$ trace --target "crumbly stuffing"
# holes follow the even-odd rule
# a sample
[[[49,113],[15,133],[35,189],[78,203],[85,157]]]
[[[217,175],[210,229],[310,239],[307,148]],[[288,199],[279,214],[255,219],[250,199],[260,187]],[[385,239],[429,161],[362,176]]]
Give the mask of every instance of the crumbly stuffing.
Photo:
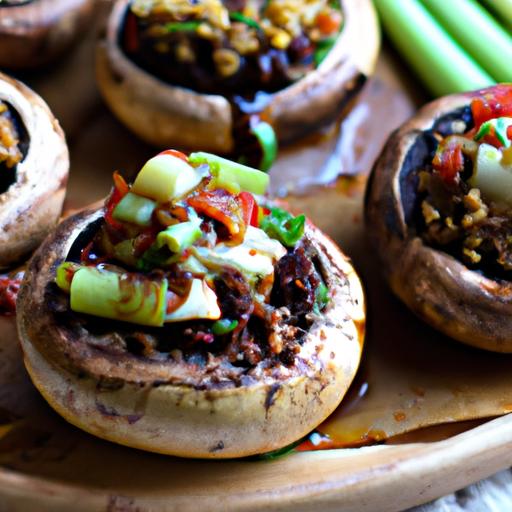
[[[23,156],[19,147],[19,136],[15,126],[10,115],[9,110],[6,104],[0,101],[0,165],[4,165],[10,169],[12,168],[21,161]]]

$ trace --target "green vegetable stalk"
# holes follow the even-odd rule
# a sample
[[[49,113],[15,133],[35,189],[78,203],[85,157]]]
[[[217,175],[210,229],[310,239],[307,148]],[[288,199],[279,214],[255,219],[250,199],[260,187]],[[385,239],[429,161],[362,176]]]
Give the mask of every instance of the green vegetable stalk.
[[[512,36],[500,26],[494,18],[475,0],[422,0],[423,3],[442,25],[481,66],[499,82],[512,82]]]
[[[273,128],[269,123],[261,121],[251,128],[250,132],[256,137],[260,146],[262,153],[262,158],[259,165],[260,170],[264,172],[268,171],[276,159],[278,150],[278,143],[276,134]]]
[[[74,272],[69,290],[70,296],[70,306],[73,311],[106,318],[150,326],[163,326],[166,310],[166,297],[168,284],[166,279],[149,279],[141,275],[126,272],[120,273],[102,268],[88,267],[82,267]],[[57,275],[57,284],[66,290],[59,282],[59,269]]]
[[[182,253],[184,249],[190,246],[202,236],[202,232],[200,226],[200,222],[194,221],[189,221],[173,225],[160,232],[157,236],[156,242],[156,246],[158,249],[166,245],[172,253]]]
[[[495,83],[494,79],[481,68],[442,28],[418,0],[375,0],[375,4],[378,10],[387,34],[405,59],[432,93],[437,96],[487,87]]]
[[[488,6],[490,8],[496,12],[505,22],[512,31],[512,0],[483,0]]]
[[[113,219],[120,221],[133,223],[142,226],[150,226],[152,214],[156,207],[156,202],[149,199],[130,192],[124,196],[114,209],[113,214]]]

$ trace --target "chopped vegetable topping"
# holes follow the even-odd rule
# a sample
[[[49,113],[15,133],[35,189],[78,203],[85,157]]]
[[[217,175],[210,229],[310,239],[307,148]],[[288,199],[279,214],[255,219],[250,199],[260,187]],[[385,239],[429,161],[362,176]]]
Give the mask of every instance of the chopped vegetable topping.
[[[3,163],[8,169],[12,168],[22,160],[23,156],[19,147],[19,137],[15,126],[9,114],[9,111],[6,104],[0,101],[0,167]]]
[[[512,218],[512,121],[512,86],[503,84],[476,95],[471,102],[471,107],[467,113],[471,119],[463,122],[464,130],[457,129],[457,133],[434,133],[435,137],[440,140],[433,161],[427,162],[419,174],[419,190],[421,194],[421,215],[424,224],[422,234],[430,244],[441,247],[460,258],[471,267],[485,270],[495,276],[510,278],[509,274],[512,269],[512,236],[510,229]],[[444,124],[437,120],[438,126]]]
[[[105,205],[105,222],[81,249],[80,261],[65,261],[57,268],[55,282],[62,291],[70,296],[70,307],[73,312],[151,327],[182,329],[175,344],[185,340],[195,343],[201,342],[218,350],[227,342],[229,351],[243,350],[244,355],[232,353],[230,360],[257,364],[269,351],[290,365],[303,332],[302,327],[310,321],[304,316],[314,311],[319,314],[328,304],[328,291],[310,260],[315,254],[303,239],[305,220],[303,215],[296,217],[279,208],[268,208],[259,204],[268,184],[268,175],[257,170],[207,153],[196,153],[190,156],[168,149],[145,164],[130,188],[118,174],[114,175],[114,188]],[[292,322],[286,329],[270,325],[278,320]],[[151,343],[145,341],[143,355],[151,354]],[[293,296],[293,304],[285,303]],[[278,311],[284,306],[286,313]]]

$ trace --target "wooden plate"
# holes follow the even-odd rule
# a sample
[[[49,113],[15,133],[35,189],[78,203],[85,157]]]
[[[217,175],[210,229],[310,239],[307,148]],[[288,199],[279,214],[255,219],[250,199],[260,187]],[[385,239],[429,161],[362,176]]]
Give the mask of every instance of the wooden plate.
[[[426,502],[474,482],[512,464],[512,416],[507,416],[485,422],[464,432],[439,441],[370,446],[362,448],[296,453],[274,461],[198,461],[165,457],[129,449],[99,440],[68,425],[49,408],[30,383],[23,367],[12,319],[0,319],[1,356],[0,361],[0,511],[144,511],[203,510],[236,511],[251,510],[394,511]],[[65,128],[70,145],[72,166],[68,205],[77,208],[108,194],[112,171],[119,168],[132,175],[154,150],[135,139],[114,120],[97,95],[92,74],[92,46],[90,41],[49,74],[28,77],[29,83],[46,98]],[[342,209],[333,199],[341,196],[333,189],[320,189],[306,197],[292,198],[292,206],[305,210],[318,223],[326,228],[358,262],[365,250],[360,242],[361,222],[361,182],[356,179],[343,190]],[[339,172],[350,173],[358,161],[367,172],[371,158],[348,158],[334,138],[309,141],[310,145],[285,151],[277,169],[289,168],[292,162],[309,160],[315,168],[324,170],[314,180],[327,181]],[[379,80],[372,87],[378,92],[384,87],[399,87],[400,93],[387,102],[380,101],[387,123],[385,128],[379,123],[371,137],[376,155],[386,133],[411,112],[418,99],[407,92],[407,84],[392,58],[380,62]],[[354,112],[349,123],[342,126],[346,136],[374,115],[375,106],[368,102]],[[280,174],[278,190],[287,189],[294,176]],[[333,169],[331,154],[343,153]],[[411,320],[418,333],[423,325]],[[311,185],[310,176],[304,176],[304,184]],[[322,155],[311,148],[324,147]],[[73,90],[74,94],[62,94],[62,90]],[[379,323],[378,313],[371,322]]]

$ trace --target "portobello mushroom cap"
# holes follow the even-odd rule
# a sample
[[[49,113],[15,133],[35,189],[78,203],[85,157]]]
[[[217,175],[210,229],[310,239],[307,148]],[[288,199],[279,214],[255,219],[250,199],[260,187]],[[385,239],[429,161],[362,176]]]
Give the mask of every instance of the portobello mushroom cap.
[[[100,90],[105,100],[117,117],[140,138],[154,145],[164,147],[177,146],[227,154],[234,150],[232,105],[224,96],[204,94],[166,83],[140,68],[125,55],[119,45],[119,34],[130,0],[117,0],[110,18],[105,39],[97,47],[96,71]],[[380,35],[375,11],[371,0],[340,0],[344,16],[344,25],[337,42],[319,67],[291,85],[273,94],[268,105],[261,114],[261,118],[273,125],[280,142],[287,143],[303,136],[335,120],[343,109],[347,108],[367,78],[374,70],[380,44]]]
[[[0,268],[5,268],[17,262],[39,245],[56,224],[61,213],[64,199],[69,167],[69,154],[62,129],[44,101],[35,93],[20,82],[0,73],[0,100],[8,105],[18,116],[28,138],[28,150],[23,160],[16,165],[15,170],[16,175],[15,180],[0,196]]]
[[[14,2],[10,5],[0,5],[0,67],[15,69],[22,69],[39,67],[55,59],[76,40],[79,35],[88,27],[94,8],[95,0],[31,0],[27,2]]]
[[[305,235],[319,252],[322,272],[332,294],[332,300],[308,331],[292,366],[279,366],[271,376],[262,370],[239,382],[210,382],[206,369],[192,363],[167,359],[151,360],[125,352],[111,354],[85,329],[73,330],[58,323],[51,306],[55,292],[54,278],[57,266],[65,259],[79,235],[91,227],[103,214],[102,210],[88,210],[65,220],[37,251],[31,262],[20,291],[17,307],[18,325],[26,366],[34,384],[53,408],[69,422],[99,437],[128,446],[164,454],[190,457],[213,458],[239,457],[270,451],[287,445],[307,434],[333,411],[342,399],[356,372],[360,359],[364,336],[365,316],[364,297],[360,281],[349,261],[329,239],[312,225],[307,226]]]
[[[470,105],[474,92],[445,96],[422,107],[417,114],[391,135],[375,165],[367,189],[365,212],[368,235],[380,260],[382,271],[394,293],[420,318],[443,333],[466,344],[492,351],[512,353],[512,282],[493,279],[483,273],[469,269],[464,263],[441,250],[428,246],[416,231],[414,213],[417,206],[417,178],[415,171],[430,151],[424,138],[425,132],[442,123],[454,121],[461,118],[462,110]]]

